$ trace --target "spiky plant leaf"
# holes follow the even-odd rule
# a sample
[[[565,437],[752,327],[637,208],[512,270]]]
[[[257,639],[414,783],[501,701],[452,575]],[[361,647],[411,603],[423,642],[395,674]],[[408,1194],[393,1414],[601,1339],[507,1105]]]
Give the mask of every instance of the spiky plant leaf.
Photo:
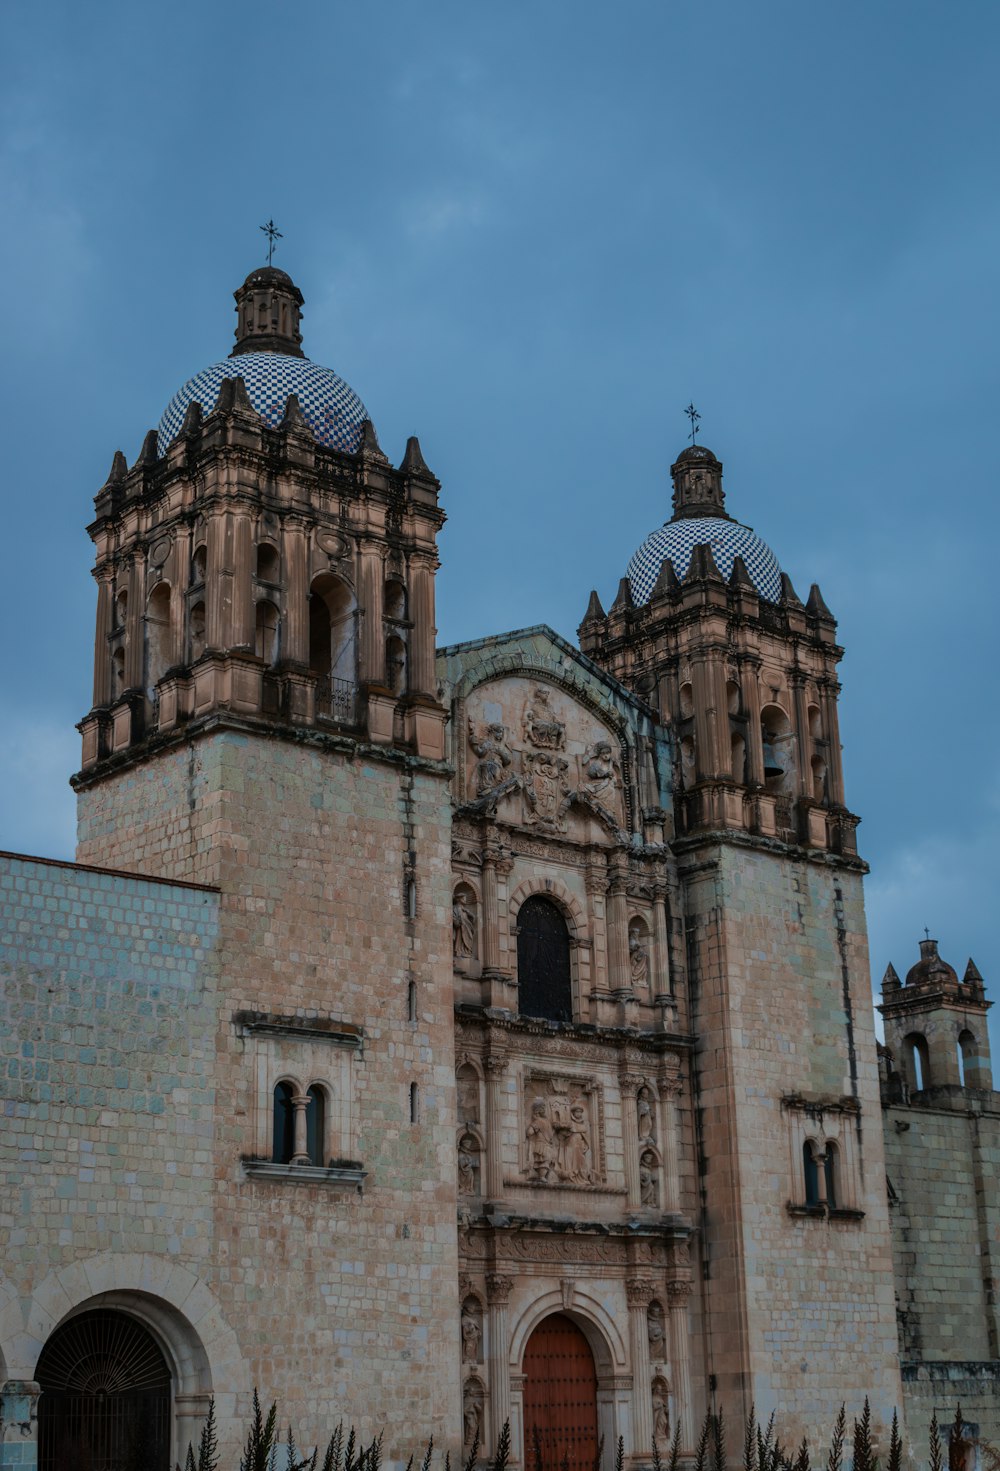
[[[680,1439],[681,1429],[679,1419],[675,1426],[668,1455],[667,1471],[678,1471],[680,1456]]]
[[[617,1444],[615,1463],[615,1471],[624,1471],[624,1442],[623,1437],[619,1436]]]
[[[810,1460],[807,1439],[803,1436],[794,1464],[794,1471],[810,1471]]]
[[[210,1399],[208,1413],[201,1434],[196,1471],[218,1471],[219,1463],[216,1423],[215,1401],[214,1396]]]
[[[943,1465],[943,1452],[936,1414],[932,1414],[929,1433],[929,1448],[930,1452],[929,1471],[942,1471]]]
[[[755,1408],[752,1404],[745,1421],[742,1463],[742,1471],[757,1471],[757,1430]]]
[[[694,1471],[706,1471],[708,1456],[708,1447],[713,1425],[713,1417],[710,1411],[705,1414],[695,1453]]]
[[[478,1426],[477,1426],[469,1453],[463,1465],[463,1471],[474,1471],[479,1454],[480,1446],[480,1438]],[[411,1471],[412,1461],[411,1457],[406,1471]]]
[[[713,1435],[714,1446],[713,1451],[713,1471],[726,1471],[726,1432],[724,1418],[724,1413],[721,1409],[714,1418]]]
[[[887,1471],[902,1471],[902,1444],[899,1432],[898,1417],[894,1408],[891,1429]]]
[[[837,1417],[832,1435],[830,1448],[827,1461],[827,1471],[841,1471],[844,1444],[846,1432],[846,1406],[842,1404]]]
[[[511,1441],[509,1420],[506,1420],[498,1436],[494,1462],[493,1471],[508,1471],[510,1458]]]

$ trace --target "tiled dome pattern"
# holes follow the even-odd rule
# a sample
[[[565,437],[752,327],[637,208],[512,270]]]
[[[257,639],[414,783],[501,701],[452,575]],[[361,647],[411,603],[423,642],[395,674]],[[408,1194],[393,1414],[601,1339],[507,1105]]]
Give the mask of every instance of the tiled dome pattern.
[[[283,418],[288,394],[296,393],[305,419],[318,443],[354,454],[360,442],[362,424],[369,416],[363,402],[336,373],[309,360],[280,353],[245,353],[210,365],[189,379],[169,402],[158,427],[158,451],[162,455],[179,432],[188,406],[197,401],[206,415],[213,409],[223,379],[242,376],[252,405],[268,426],[277,427]]]
[[[735,556],[740,555],[760,596],[771,602],[778,602],[781,594],[781,570],[773,552],[748,526],[719,517],[700,517],[671,521],[650,534],[630,560],[627,570],[634,602],[638,605],[648,601],[664,560],[670,558],[678,578],[683,579],[688,569],[693,547],[708,542],[720,572],[727,579],[731,574]]]

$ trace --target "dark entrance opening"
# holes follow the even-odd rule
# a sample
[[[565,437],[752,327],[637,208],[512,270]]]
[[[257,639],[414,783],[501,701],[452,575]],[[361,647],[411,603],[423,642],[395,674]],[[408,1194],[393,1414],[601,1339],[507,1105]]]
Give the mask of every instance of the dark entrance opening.
[[[593,1471],[598,1445],[597,1378],[592,1352],[582,1331],[565,1314],[553,1314],[542,1321],[528,1339],[523,1362],[524,1384],[525,1465],[535,1466],[539,1451],[543,1468],[568,1467],[568,1471]]]
[[[42,1392],[39,1403],[40,1471],[169,1471],[171,1391],[170,1372],[161,1350],[145,1328],[125,1313],[96,1309],[71,1318],[51,1336],[40,1355],[36,1375]]]
[[[520,1014],[568,1023],[572,1018],[572,999],[569,932],[562,914],[554,902],[539,896],[531,896],[522,904],[517,917],[518,1002]]]

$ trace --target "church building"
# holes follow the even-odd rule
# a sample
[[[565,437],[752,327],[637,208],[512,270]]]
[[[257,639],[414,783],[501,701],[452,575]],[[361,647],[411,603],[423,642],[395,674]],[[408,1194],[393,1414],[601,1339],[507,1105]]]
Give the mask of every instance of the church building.
[[[734,1448],[750,1405],[789,1442],[826,1435],[842,1402],[856,1414],[867,1395],[879,1437],[898,1408],[919,1455],[933,1411],[948,1422],[960,1397],[972,1436],[1000,1440],[1000,1096],[992,1087],[983,980],[971,962],[961,983],[928,937],[904,985],[890,968],[882,987],[886,1046],[876,1044],[859,853],[841,768],[837,625],[815,584],[804,602],[723,487],[723,464],[696,442],[676,456],[671,517],[638,548],[607,611],[591,592],[576,647],[542,625],[437,649],[434,594],[446,495],[412,437],[398,466],[382,451],[370,413],[343,379],[303,355],[300,289],[271,265],[252,272],[236,293],[236,347],[178,390],[132,466],[117,452],[91,521],[97,600],[92,709],[82,717],[76,863],[0,854],[0,1467],[128,1471],[140,1443],[150,1471],[172,1471],[215,1400],[224,1464],[236,1468],[254,1385],[311,1448],[343,1421],[384,1436],[385,1457],[398,1466],[429,1437],[458,1457],[511,1423],[513,1465],[591,1470],[602,1439],[608,1468],[619,1438],[635,1471],[678,1440],[689,1458],[705,1411],[724,1411]]]

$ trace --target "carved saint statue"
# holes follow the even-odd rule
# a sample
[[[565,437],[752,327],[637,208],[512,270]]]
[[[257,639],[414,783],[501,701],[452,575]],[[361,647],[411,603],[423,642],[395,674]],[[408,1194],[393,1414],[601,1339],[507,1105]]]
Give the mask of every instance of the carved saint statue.
[[[655,1140],[655,1127],[652,1094],[648,1086],[644,1085],[639,1090],[637,1097],[637,1125],[640,1144],[652,1142]]]
[[[649,971],[648,950],[644,943],[641,931],[637,928],[630,929],[628,938],[631,975],[633,989],[644,989],[648,984]]]
[[[565,726],[557,720],[550,704],[548,694],[544,687],[539,686],[534,689],[532,702],[525,711],[524,720],[525,738],[532,744],[543,749],[560,750],[565,746]]]
[[[537,1097],[532,1104],[530,1119],[525,1132],[529,1153],[528,1173],[530,1178],[542,1181],[548,1181],[553,1178],[557,1170],[558,1147],[546,1100]]]
[[[649,1305],[647,1321],[650,1361],[656,1363],[663,1359],[665,1346],[665,1327],[662,1306],[655,1300]]]
[[[653,1383],[652,1392],[653,1420],[653,1433],[655,1442],[660,1443],[668,1442],[670,1437],[669,1398],[668,1386],[663,1379],[658,1377]]]
[[[570,1109],[570,1118],[563,1149],[562,1177],[572,1183],[589,1183],[593,1178],[589,1129],[584,1104],[577,1102]]]
[[[584,754],[582,761],[584,781],[582,790],[591,802],[611,811],[615,808],[618,782],[616,767],[610,742],[602,740],[593,744]]]
[[[474,1363],[480,1361],[480,1346],[482,1335],[482,1329],[474,1300],[469,1299],[463,1306],[461,1320],[462,1350],[463,1361]]]
[[[458,1158],[458,1189],[461,1194],[478,1194],[479,1158],[479,1151],[477,1142],[471,1134],[464,1133],[459,1141]]]
[[[640,1201],[643,1206],[656,1207],[659,1203],[659,1199],[656,1158],[652,1151],[645,1150],[640,1157]]]
[[[463,1397],[463,1444],[470,1446],[477,1440],[481,1441],[483,1433],[483,1400],[481,1392],[475,1381],[471,1379],[465,1385]]]
[[[469,743],[478,759],[475,770],[475,782],[478,795],[482,797],[494,792],[507,781],[507,769],[511,766],[512,756],[506,741],[505,727],[500,722],[487,725],[485,736],[477,740],[471,720],[469,726]]]
[[[453,954],[456,959],[470,959],[475,953],[476,920],[474,911],[469,905],[467,895],[460,889],[455,892],[453,900]]]

